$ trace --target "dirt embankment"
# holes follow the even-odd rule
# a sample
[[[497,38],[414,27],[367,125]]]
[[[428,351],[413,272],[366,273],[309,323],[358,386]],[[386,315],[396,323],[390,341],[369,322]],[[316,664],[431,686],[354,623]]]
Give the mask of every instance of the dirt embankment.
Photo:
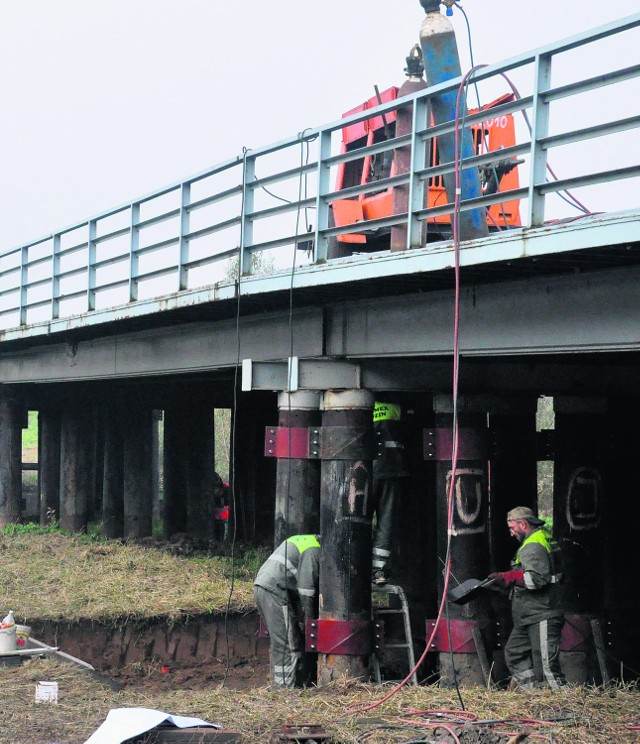
[[[240,688],[261,686],[268,681],[268,642],[258,637],[258,613],[252,612],[242,615],[193,616],[183,621],[168,622],[166,618],[150,618],[143,620],[127,620],[102,622],[98,620],[88,620],[72,623],[32,622],[32,635],[40,640],[88,663],[123,686],[164,687],[178,685],[183,689],[198,688],[225,680],[229,687]]]

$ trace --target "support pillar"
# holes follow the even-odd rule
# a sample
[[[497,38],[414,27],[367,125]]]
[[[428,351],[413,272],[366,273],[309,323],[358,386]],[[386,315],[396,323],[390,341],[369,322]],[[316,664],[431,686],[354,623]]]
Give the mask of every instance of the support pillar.
[[[351,390],[340,392],[327,391],[323,399],[322,427],[324,436],[342,444],[333,448],[332,459],[322,459],[320,497],[320,532],[322,536],[322,549],[320,563],[320,620],[356,622],[369,621],[371,613],[371,551],[372,545],[371,522],[372,466],[373,447],[367,448],[367,439],[373,440],[372,411],[375,397],[367,390]],[[321,652],[318,659],[318,685],[323,686],[344,676],[353,679],[368,679],[369,654],[341,655]]]
[[[102,502],[102,514],[103,536],[111,539],[124,538],[124,470],[123,417],[124,413],[120,406],[114,405],[106,408],[104,422],[104,456]]]
[[[123,439],[124,449],[124,539],[136,539],[152,535],[152,413],[150,408],[131,406],[128,410]]]
[[[152,488],[153,510],[153,521],[162,522],[162,515],[160,499],[160,428],[159,424],[162,419],[162,411],[158,410],[154,410],[152,420]]]
[[[90,491],[91,497],[88,506],[88,516],[89,522],[102,522],[103,491],[104,481],[104,452],[105,448],[104,431],[104,422],[106,414],[106,409],[104,405],[100,405],[95,408],[92,424],[91,445],[91,451],[92,463],[91,467],[92,477],[92,485]]]
[[[88,513],[89,491],[92,483],[91,470],[92,459],[90,446],[91,420],[86,408],[82,408],[78,405],[72,405],[67,402],[61,414],[61,452],[60,489],[60,528],[72,532],[85,532],[88,525]]]
[[[229,530],[237,539],[268,544],[273,542],[274,516],[274,496],[277,465],[274,458],[264,457],[264,431],[277,417],[277,396],[274,392],[253,391],[249,392],[238,392],[232,414],[230,481],[233,497],[230,502]]]
[[[554,535],[562,551],[564,580],[562,586],[567,623],[563,632],[563,669],[569,682],[582,683],[592,682],[597,673],[591,642],[584,643],[585,632],[588,640],[590,619],[602,616],[605,560],[604,502],[607,496],[604,491],[608,450],[606,400],[599,398],[582,398],[556,397],[554,401],[555,421],[554,498]],[[616,521],[624,517],[618,513]]]
[[[527,506],[537,512],[537,448],[536,425],[537,398],[532,396],[522,397],[492,397],[488,400],[489,422],[492,438],[489,511],[491,558],[491,571],[503,571],[509,566],[517,547],[506,526],[506,516],[509,510],[517,506]]]
[[[314,534],[319,531],[320,493],[320,461],[293,457],[290,446],[286,456],[279,458],[277,462],[275,508],[275,526],[274,543],[276,547],[285,539],[296,534]],[[283,392],[278,395],[279,419],[278,426],[290,428],[301,428],[316,427],[320,425],[320,396],[319,392],[299,391],[292,393]]]
[[[0,527],[20,521],[21,513],[22,487],[22,414],[20,405],[3,391],[0,395]]]
[[[187,449],[189,440],[188,425],[183,407],[171,407],[165,409],[164,414],[163,491],[164,535],[166,539],[177,533],[186,532],[187,526],[186,487],[186,469]]]
[[[510,535],[505,521],[508,511],[516,506],[527,506],[537,512],[537,443],[536,424],[537,398],[533,396],[491,396],[488,400],[489,422],[492,438],[489,497],[488,532],[490,548],[490,570],[495,571],[504,571],[508,569],[518,546]],[[512,628],[511,604],[508,596],[496,592],[490,595],[495,623],[495,634],[492,675],[494,680],[505,680],[510,676],[504,660],[503,650]]]
[[[38,446],[40,505],[40,525],[46,525],[59,520],[60,514],[60,473],[61,423],[59,410],[52,408],[47,408],[40,411],[38,415]]]
[[[186,455],[186,492],[187,532],[194,537],[209,540],[214,538],[214,409],[206,405],[197,405],[189,410],[188,417],[190,431]]]
[[[459,444],[457,468],[454,476],[451,469],[453,408],[452,397],[448,395],[435,395],[434,406],[436,430],[434,440],[439,443],[436,451],[437,525],[438,534],[439,596],[443,593],[448,531],[448,499],[452,476],[454,481],[450,552],[451,578],[449,586],[453,587],[470,578],[484,579],[489,572],[488,507],[488,465],[489,443],[487,424],[486,400],[469,396],[458,399],[458,420]],[[481,661],[472,641],[474,629],[487,630],[490,625],[490,611],[488,599],[481,596],[468,604],[461,606],[450,603],[448,607],[449,625],[439,636],[444,638],[438,647],[441,683],[450,686],[457,680],[460,685],[484,685],[485,681]]]
[[[605,643],[604,650],[618,661],[610,666],[612,675],[625,682],[640,678],[640,646],[637,628],[637,592],[629,589],[638,586],[637,529],[635,516],[637,512],[637,476],[634,465],[640,449],[640,397],[627,395],[622,398],[608,398],[610,429],[612,433],[612,463],[607,472],[606,493],[603,516],[603,536],[605,555],[603,601],[606,616],[602,628]]]

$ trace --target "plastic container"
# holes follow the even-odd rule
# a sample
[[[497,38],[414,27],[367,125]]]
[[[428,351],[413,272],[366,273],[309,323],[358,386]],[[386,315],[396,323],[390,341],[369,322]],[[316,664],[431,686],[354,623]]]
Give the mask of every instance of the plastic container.
[[[58,704],[58,682],[52,681],[40,681],[36,683],[35,694],[35,703],[51,703]]]
[[[29,626],[16,624],[16,642],[17,648],[24,648],[28,647],[30,637],[31,627]]]
[[[0,654],[11,652],[17,650],[16,628],[15,625],[8,628],[0,629]]]

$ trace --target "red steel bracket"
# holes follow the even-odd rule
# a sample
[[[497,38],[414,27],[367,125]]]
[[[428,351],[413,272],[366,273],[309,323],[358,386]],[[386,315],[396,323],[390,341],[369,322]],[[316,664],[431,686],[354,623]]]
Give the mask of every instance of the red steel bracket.
[[[492,446],[492,432],[488,429],[460,428],[458,434],[458,460],[485,460],[490,457]],[[453,448],[453,430],[449,428],[432,428],[423,430],[423,456],[425,460],[438,461],[452,460]]]
[[[565,623],[561,631],[560,648],[561,651],[584,651],[593,647],[591,623],[591,617],[583,615],[565,615]]]
[[[329,654],[359,656],[370,655],[374,649],[380,650],[382,642],[383,628],[382,623],[362,620],[346,621],[324,619],[306,620],[306,651]]]
[[[448,624],[444,619],[440,621],[429,651],[461,653],[477,653],[476,645],[473,636],[473,631],[476,627],[483,631],[491,628],[491,620],[473,620],[451,619]],[[426,626],[427,639],[431,637],[436,620],[426,619]],[[449,625],[451,642],[449,642]]]
[[[265,428],[265,441],[264,456],[288,459],[363,460],[375,458],[376,449],[373,430],[344,426],[318,427],[279,427],[271,426]]]
[[[266,427],[265,434],[265,447],[264,454],[268,457],[300,459],[305,459],[309,458],[309,429],[305,427]]]

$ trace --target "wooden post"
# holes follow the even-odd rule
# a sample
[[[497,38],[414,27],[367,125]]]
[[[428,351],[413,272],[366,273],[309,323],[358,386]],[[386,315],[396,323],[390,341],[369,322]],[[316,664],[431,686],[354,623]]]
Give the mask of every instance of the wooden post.
[[[21,516],[22,482],[22,421],[20,405],[14,399],[3,391],[0,395],[0,527],[19,521]]]
[[[38,418],[39,483],[40,493],[40,524],[45,525],[54,520],[59,520],[60,514],[60,463],[61,431],[60,410],[52,408],[47,408],[39,411]]]
[[[279,458],[277,464],[275,510],[275,526],[274,543],[276,548],[284,539],[296,534],[314,534],[319,531],[320,479],[320,460],[296,458],[290,456]],[[280,393],[278,400],[280,427],[300,427],[305,429],[320,426],[320,394],[316,392],[299,391],[294,393]]]
[[[372,546],[371,523],[372,467],[373,447],[367,451],[366,441],[373,443],[372,411],[375,398],[368,390],[326,392],[323,401],[322,427],[324,441],[341,442],[333,447],[334,459],[322,459],[320,492],[321,514],[320,530],[322,545],[320,564],[320,620],[339,621],[369,621],[371,614],[371,554]],[[369,675],[369,653],[355,655],[320,653],[318,660],[318,684],[323,686],[344,676],[353,679],[367,679]],[[348,436],[341,436],[340,429],[344,432],[350,431]]]
[[[86,407],[67,403],[63,409],[61,417],[60,518],[60,527],[71,532],[85,532],[88,525],[88,515],[87,508],[89,497],[89,489],[92,481],[91,476],[90,436],[91,429],[90,420]]]
[[[128,412],[126,425],[124,431],[124,535],[126,539],[146,537],[152,535],[152,478],[151,472],[152,460],[152,413],[150,408],[131,406]]]
[[[485,579],[489,572],[487,467],[489,454],[486,403],[469,396],[458,402],[459,455],[455,475],[452,471],[451,454],[445,451],[437,453],[436,469],[438,546],[439,592],[442,597],[444,581],[443,570],[446,559],[448,535],[448,498],[453,477],[454,484],[450,550],[451,574],[450,588],[470,578]],[[484,685],[484,678],[479,656],[474,652],[450,653],[448,648],[441,648],[439,656],[441,682],[446,685],[454,684],[454,673],[460,685]],[[488,599],[481,597],[464,606],[449,603],[449,618],[464,635],[472,638],[473,623],[487,621],[490,616]],[[435,425],[447,442],[452,442],[452,400],[450,395],[436,395],[434,399]]]
[[[124,537],[124,456],[122,410],[120,406],[114,405],[105,410],[104,453],[104,470],[102,512],[103,535],[108,538],[115,539]]]
[[[163,500],[164,522],[164,535],[166,539],[174,534],[187,531],[186,482],[186,453],[188,441],[188,429],[183,410],[180,406],[170,406],[164,410],[164,435]]]
[[[186,493],[187,531],[190,535],[209,540],[213,539],[214,531],[214,410],[212,406],[196,404],[188,410],[189,430],[189,438],[186,450]]]

